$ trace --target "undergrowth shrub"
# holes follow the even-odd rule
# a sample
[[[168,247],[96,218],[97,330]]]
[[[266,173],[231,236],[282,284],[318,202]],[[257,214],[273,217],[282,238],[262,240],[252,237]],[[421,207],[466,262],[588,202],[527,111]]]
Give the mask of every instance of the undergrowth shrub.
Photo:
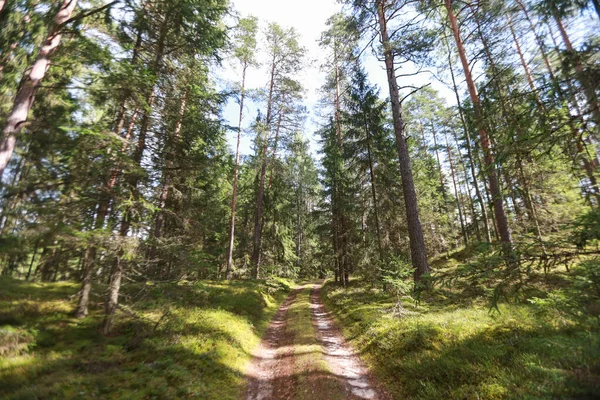
[[[27,352],[35,346],[35,332],[16,327],[4,326],[0,328],[0,356],[7,357],[19,355]]]

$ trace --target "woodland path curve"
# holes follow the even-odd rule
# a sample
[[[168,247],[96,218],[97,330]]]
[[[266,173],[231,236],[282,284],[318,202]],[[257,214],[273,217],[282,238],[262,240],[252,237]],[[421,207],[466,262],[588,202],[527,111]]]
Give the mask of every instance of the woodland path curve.
[[[259,347],[253,354],[253,358],[247,370],[248,384],[244,400],[320,399],[349,399],[356,400],[373,399],[386,400],[390,398],[376,381],[358,355],[347,342],[332,316],[326,309],[322,301],[322,282],[298,286],[283,303],[271,321]],[[291,323],[290,308],[295,308],[294,314],[305,312],[310,314],[313,338],[318,350],[307,354],[296,339],[298,335]],[[306,297],[308,301],[297,300],[301,297]],[[300,362],[300,357],[308,357],[308,362],[305,358]],[[322,364],[322,369],[313,367]]]

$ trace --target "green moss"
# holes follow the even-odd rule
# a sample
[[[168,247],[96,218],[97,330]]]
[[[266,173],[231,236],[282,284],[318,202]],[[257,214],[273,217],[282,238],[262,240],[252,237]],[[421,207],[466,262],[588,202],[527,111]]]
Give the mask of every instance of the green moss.
[[[2,278],[0,282],[0,330],[28,334],[27,348],[0,359],[0,399],[81,399],[100,398],[125,399],[174,398],[237,399],[245,385],[244,369],[268,322],[292,285],[289,281],[267,282],[187,282],[153,285],[136,284],[123,287],[124,303],[137,317],[121,314],[115,335],[110,337],[100,336],[98,329],[102,316],[101,298],[94,298],[90,316],[82,321],[71,317],[79,284],[74,283],[38,284]]]
[[[419,306],[419,313],[402,318],[393,317],[389,312],[394,303],[393,298],[378,290],[363,287],[360,282],[355,282],[345,291],[331,283],[325,286],[325,300],[344,328],[346,334],[395,397],[418,399],[521,399],[528,398],[545,399],[583,397],[590,398],[600,395],[600,330],[597,325],[585,324],[549,313],[540,314],[533,306],[520,304],[501,305],[499,313],[491,313],[485,304],[456,305],[448,302],[441,306],[435,304]]]

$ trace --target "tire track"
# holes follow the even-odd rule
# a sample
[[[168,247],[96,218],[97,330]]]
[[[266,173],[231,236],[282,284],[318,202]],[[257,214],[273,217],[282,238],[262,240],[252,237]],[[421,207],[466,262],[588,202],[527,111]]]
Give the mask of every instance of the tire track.
[[[310,301],[311,313],[316,337],[323,347],[325,360],[327,361],[331,373],[338,377],[344,386],[346,399],[389,399],[388,395],[376,384],[370,374],[368,369],[360,359],[357,354],[346,341],[342,333],[338,328],[333,318],[323,305],[321,296],[322,284],[315,284],[311,292]]]

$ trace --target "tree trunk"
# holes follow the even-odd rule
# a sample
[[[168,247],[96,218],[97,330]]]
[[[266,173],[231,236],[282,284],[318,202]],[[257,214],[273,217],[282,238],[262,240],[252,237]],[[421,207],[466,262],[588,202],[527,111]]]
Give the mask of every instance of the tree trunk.
[[[50,66],[51,57],[60,44],[64,27],[63,24],[68,21],[77,5],[77,0],[64,0],[55,18],[54,23],[39,52],[34,62],[25,72],[22,79],[22,83],[16,94],[12,109],[6,120],[3,130],[2,140],[0,143],[0,177],[1,177],[12,156],[16,142],[16,138],[25,125],[27,121],[29,113],[34,101],[35,95]]]
[[[437,137],[433,121],[431,121],[432,136],[434,143],[434,147],[435,151],[438,170],[438,172],[440,180],[440,189],[442,192],[443,198],[445,203],[447,200],[447,196],[446,189],[444,183],[442,168],[441,163],[437,141]]]
[[[445,4],[463,68],[469,92],[475,113],[475,117],[479,130],[481,145],[484,155],[491,195],[493,203],[496,222],[498,226],[498,232],[503,243],[506,251],[512,252],[512,239],[511,234],[503,204],[503,200],[498,179],[494,157],[487,132],[484,125],[479,96],[474,82],[471,73],[465,49],[461,39],[457,21],[452,9],[452,0],[445,0]]]
[[[278,142],[281,126],[283,115],[283,106],[279,107],[279,112],[278,119],[275,132],[273,147],[271,158],[271,165],[269,181],[268,188],[270,190],[272,186],[275,167],[275,163],[277,158],[277,150]]]
[[[464,114],[453,69],[453,65],[452,60],[449,43],[445,35],[444,37],[448,50],[448,58],[450,71],[453,85],[453,89],[456,99],[462,126],[464,131],[467,150],[467,156],[469,163],[470,171],[477,198],[480,205],[486,238],[487,243],[492,242],[491,233],[487,212],[487,207],[483,196],[480,190],[475,165],[474,156],[472,151],[469,127],[467,125]]]
[[[102,333],[106,335],[110,334],[114,328],[115,318],[115,314],[118,304],[118,300],[123,272],[123,266],[124,262],[123,258],[124,254],[124,245],[122,242],[119,247],[121,247],[117,255],[115,263],[111,272],[107,297],[105,303],[105,315],[102,327]],[[123,240],[126,238],[130,227],[130,219],[123,219],[118,236]],[[126,216],[123,218],[130,218],[131,216],[130,212],[125,211]]]
[[[387,22],[385,14],[385,0],[380,0],[376,2],[378,13],[379,23],[389,87],[395,135],[400,167],[409,234],[412,264],[415,269],[414,276],[415,281],[419,281],[423,275],[429,273],[429,267],[423,234],[419,214],[417,197],[412,174],[411,163],[405,134],[398,86],[395,73],[394,56],[387,29]]]
[[[257,195],[257,203],[253,242],[254,242],[252,258],[253,267],[252,272],[252,278],[257,280],[260,275],[262,244],[262,232],[265,185],[265,179],[267,164],[268,137],[270,132],[270,128],[272,116],[273,96],[275,82],[276,62],[275,58],[272,58],[269,87],[269,92],[267,106],[266,123],[262,133],[265,133],[264,143],[260,144],[262,148],[262,162],[259,180],[259,187]]]
[[[341,149],[343,145],[341,127],[341,110],[340,91],[339,82],[340,80],[339,65],[337,53],[337,40],[334,34],[334,43],[333,47],[334,53],[334,62],[335,96],[334,101],[335,113],[334,117],[335,117],[336,130],[338,145]]]
[[[297,210],[296,232],[297,236],[296,250],[297,262],[297,266],[300,267],[302,259],[302,245],[303,237],[302,214],[302,185],[300,182],[299,184],[296,202]]]
[[[367,140],[367,154],[368,158],[369,170],[371,182],[371,192],[373,203],[374,214],[376,229],[377,239],[379,254],[380,261],[383,261],[383,251],[381,235],[380,230],[380,225],[379,218],[377,197],[376,186],[376,179],[373,165],[371,131],[370,133],[369,125],[365,117],[365,129]]]
[[[237,190],[239,175],[239,163],[240,155],[239,150],[240,148],[244,101],[245,97],[245,87],[246,73],[248,65],[247,62],[243,64],[242,74],[241,93],[238,126],[238,130],[234,171],[234,177],[232,191],[231,213],[230,224],[229,240],[227,260],[226,271],[226,280],[232,280],[233,264],[233,255],[235,236],[235,216],[237,201]]]
[[[165,219],[164,212],[168,195],[169,188],[171,187],[172,170],[174,166],[174,162],[173,160],[174,156],[172,147],[179,141],[186,109],[187,105],[188,89],[185,89],[181,99],[180,106],[178,112],[178,117],[173,134],[170,140],[172,145],[166,148],[170,148],[171,154],[166,153],[166,169],[163,175],[163,184],[159,198],[159,209],[155,223],[154,234],[154,238],[161,238]]]
[[[262,162],[259,179],[259,188],[257,196],[257,205],[254,229],[254,244],[252,258],[253,267],[252,274],[252,279],[257,279],[260,275],[262,244],[262,223],[264,202],[265,186],[265,178],[267,166],[266,160],[268,143],[264,143],[262,146]]]
[[[448,139],[447,132],[445,134],[446,147],[452,180],[455,194],[456,198],[458,211],[462,234],[465,246],[468,244],[468,239],[465,227],[463,216],[463,210],[462,212],[459,196],[459,192],[457,186],[455,174],[453,161],[450,147]]]
[[[545,112],[545,107],[542,102],[540,98],[539,93],[535,84],[529,67],[526,61],[519,42],[510,17],[510,14],[507,14],[508,25],[512,35],[515,46],[529,86],[531,90],[535,97],[536,103],[541,112]]]
[[[26,281],[29,281],[32,270],[37,252],[38,248],[37,243],[34,248],[34,249],[31,261],[30,262],[28,270],[26,277]]]
[[[584,68],[579,58],[578,52],[573,47],[567,32],[560,18],[554,9],[553,16],[558,27],[564,43],[568,52],[575,58],[575,69],[578,75],[578,79],[584,90],[590,110],[592,118],[596,124],[596,130],[598,130],[600,126],[600,107],[595,85],[590,82],[585,75]],[[596,137],[600,137],[599,133]]]

